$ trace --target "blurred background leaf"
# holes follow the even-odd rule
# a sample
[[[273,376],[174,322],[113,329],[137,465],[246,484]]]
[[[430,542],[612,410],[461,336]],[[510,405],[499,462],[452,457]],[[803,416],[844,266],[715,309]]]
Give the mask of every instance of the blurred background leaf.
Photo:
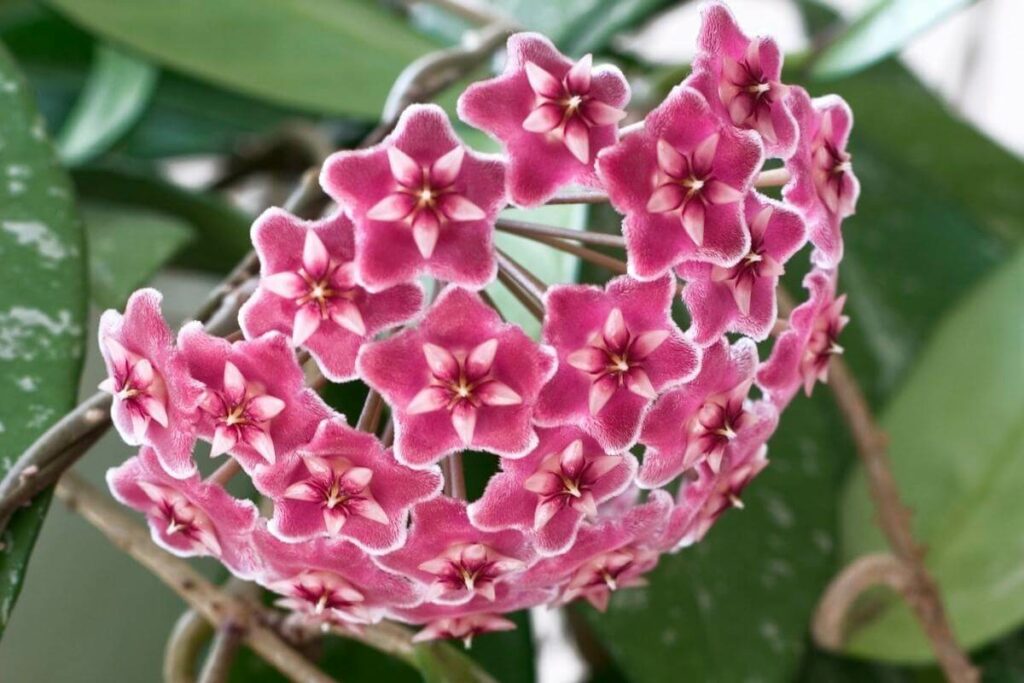
[[[91,201],[130,207],[154,213],[161,213],[189,224],[198,237],[193,246],[182,253],[180,263],[191,268],[216,272],[226,272],[250,250],[249,233],[252,217],[217,196],[183,189],[152,173],[111,168],[83,168],[74,172],[73,177],[79,193]]]
[[[133,291],[146,284],[157,271],[194,239],[195,233],[190,224],[176,217],[143,209],[96,203],[84,205],[82,210],[85,223],[89,254],[90,297],[100,309],[113,308],[121,309]]]
[[[94,64],[87,80],[57,139],[57,146],[62,161],[68,166],[77,166],[98,156],[116,142],[142,115],[149,101],[156,83],[158,71],[148,63],[120,50],[104,45],[97,45]]]
[[[0,170],[0,380],[0,453],[0,473],[6,473],[15,455],[22,452],[48,427],[74,405],[83,356],[87,289],[85,274],[85,247],[70,182],[58,163],[26,84],[7,51],[0,45],[0,136],[3,164]],[[24,573],[51,496],[43,494],[15,515],[0,542],[0,634],[6,627],[21,589]]]
[[[1024,360],[1024,251],[988,279],[949,314],[922,353],[905,385],[888,404],[881,422],[889,434],[894,472],[905,498],[915,511],[913,522],[917,538],[930,548],[925,560],[942,589],[954,629],[963,645],[972,648],[1006,632],[1024,619],[1024,547],[1021,543],[1020,521],[1024,513],[1024,394],[1021,371]],[[859,620],[848,649],[854,654],[877,659],[918,662],[931,660],[930,648],[902,603],[889,595],[878,596],[869,613]],[[843,497],[843,554],[847,559],[885,547],[872,521],[873,508],[866,492],[863,473],[859,467],[851,477]]]
[[[977,0],[876,0],[835,37],[815,61],[812,71],[813,75],[820,78],[832,78],[851,74],[884,59],[903,48],[912,39],[936,23]]]
[[[409,28],[400,15],[372,2],[350,0],[185,0],[169,3],[158,0],[138,0],[128,3],[117,0],[49,0],[49,4],[80,24],[113,41],[130,46],[159,63],[224,87],[273,102],[318,112],[355,114],[370,118],[377,116],[393,81],[405,65],[436,46]]]

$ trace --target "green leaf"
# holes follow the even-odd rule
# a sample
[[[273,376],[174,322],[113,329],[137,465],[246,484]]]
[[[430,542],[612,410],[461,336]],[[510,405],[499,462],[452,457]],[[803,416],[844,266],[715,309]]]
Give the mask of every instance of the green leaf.
[[[812,68],[814,76],[821,78],[834,78],[853,73],[884,59],[904,47],[910,40],[950,14],[970,4],[975,0],[879,0],[862,14],[829,45],[816,60]]]
[[[170,3],[160,0],[49,0],[49,4],[76,22],[116,43],[123,43],[162,64],[225,87],[273,102],[318,112],[355,114],[370,117],[377,116],[393,81],[407,64],[436,46],[410,29],[400,17],[377,3],[352,0],[179,0]]]
[[[57,144],[61,159],[67,165],[80,165],[100,155],[118,140],[142,115],[153,93],[158,71],[147,62],[109,46],[99,45],[96,52],[95,63],[83,90],[58,137]]]
[[[835,487],[843,461],[851,450],[828,393],[819,390],[811,400],[797,399],[787,412],[769,447],[770,465],[748,489],[744,497],[745,509],[729,511],[702,542],[675,555],[663,557],[645,589],[631,589],[616,593],[606,615],[585,608],[592,627],[632,683],[659,683],[670,680],[685,681],[790,681],[801,658],[808,618],[825,583],[835,570]]]
[[[4,47],[0,46],[0,140],[3,144],[0,171],[0,303],[0,461],[0,473],[53,422],[74,405],[83,356],[86,289],[82,229],[75,211],[70,183],[57,161],[24,81]],[[37,497],[29,507],[16,514],[0,542],[0,633],[6,626],[21,588],[23,575],[50,498],[48,494]]]
[[[187,267],[225,273],[250,250],[249,230],[252,222],[251,217],[215,196],[186,190],[146,172],[116,168],[83,168],[74,171],[73,177],[80,195],[88,201],[109,203],[159,212],[191,224],[198,237],[182,254],[179,262]]]
[[[133,291],[146,283],[156,271],[173,258],[195,236],[192,227],[181,219],[152,211],[107,204],[88,204],[82,208],[88,242],[90,287],[90,295],[95,304],[101,308],[121,308]]]
[[[598,51],[606,47],[616,33],[631,28],[658,10],[673,4],[670,0],[565,0],[561,2],[551,2],[547,0],[496,0],[493,4],[531,29],[541,32],[548,36],[566,52],[575,55]]]
[[[1024,251],[1019,251],[1015,258],[970,294],[940,325],[901,391],[893,399],[880,420],[889,434],[894,473],[912,510],[915,535],[930,548],[925,560],[943,590],[945,602],[960,642],[972,648],[1002,633],[1024,620],[1024,547],[1020,542],[1020,520],[1024,515],[1020,492],[1024,485],[1024,383],[1020,380],[1024,351],[1024,305]],[[931,651],[906,608],[885,595],[885,608],[854,633],[848,649],[856,655],[896,661],[928,661]],[[862,472],[859,468],[850,480],[843,499],[843,553],[848,558],[882,548]]]
[[[111,150],[114,154],[143,159],[204,153],[229,153],[237,151],[254,138],[268,134],[290,123],[317,123],[318,117],[218,88],[175,72],[161,72],[145,113]],[[0,28],[0,35],[19,62],[36,92],[36,99],[51,128],[57,129],[66,119],[89,75],[95,41],[89,34],[51,11],[37,6],[37,13],[21,22]],[[349,144],[365,130],[365,123],[339,119],[333,127],[337,129],[334,140],[339,147]]]

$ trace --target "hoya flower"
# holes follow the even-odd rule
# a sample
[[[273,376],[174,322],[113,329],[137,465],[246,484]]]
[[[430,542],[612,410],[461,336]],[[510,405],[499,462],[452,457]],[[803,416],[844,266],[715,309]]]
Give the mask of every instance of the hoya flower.
[[[355,263],[359,282],[372,292],[409,281],[422,274],[477,290],[492,281],[496,272],[493,238],[495,217],[505,203],[505,167],[500,157],[478,154],[468,149],[456,136],[443,110],[434,105],[413,105],[404,111],[393,133],[381,143],[366,150],[337,152],[326,161],[320,178],[324,189],[342,205],[355,224]]]
[[[508,457],[522,456],[536,446],[537,438],[530,421],[540,387],[553,373],[555,362],[551,349],[536,344],[518,326],[506,323],[475,294],[453,286],[443,291],[417,328],[405,330],[391,338],[363,347],[357,362],[360,374],[369,385],[380,392],[391,406],[395,427],[395,455],[400,462],[415,468],[424,468],[447,454],[465,448],[483,449]]]
[[[413,508],[412,523],[407,543],[400,549],[377,558],[379,565],[415,579],[426,587],[425,602],[444,604],[464,604],[478,597],[495,602],[497,586],[519,575],[533,559],[534,552],[527,538],[520,532],[513,530],[491,532],[483,531],[472,525],[467,515],[465,501],[442,497],[419,504]]]
[[[189,323],[179,333],[179,345],[192,375],[204,385],[205,392],[198,424],[199,437],[212,442],[211,457],[229,452],[250,475],[260,466],[276,463],[277,458],[308,442],[320,421],[332,413],[314,391],[304,386],[304,376],[288,339],[274,331],[252,340],[232,342],[207,334],[199,323]]]
[[[413,608],[389,610],[388,615],[401,621],[413,624],[425,624],[424,628],[412,637],[415,643],[439,639],[456,638],[462,640],[466,648],[471,646],[473,637],[482,633],[515,629],[515,624],[496,615],[504,613],[510,613],[549,602],[555,593],[552,589],[523,588],[502,582],[497,588],[494,601],[480,595],[465,603],[454,605],[427,602]]]
[[[847,295],[836,296],[836,275],[833,271],[813,270],[805,277],[804,286],[810,293],[809,299],[791,312],[789,319],[789,328],[779,336],[769,358],[757,372],[757,383],[768,391],[780,406],[786,404],[802,384],[806,395],[810,396],[816,381],[827,382],[829,362],[833,356],[844,353],[838,342],[838,337],[850,319],[842,313]]]
[[[635,475],[637,463],[632,454],[607,455],[597,442],[575,427],[558,427],[550,429],[539,429],[539,445],[523,459],[501,459],[502,472],[491,478],[482,497],[469,506],[468,513],[473,525],[484,530],[518,529],[530,533],[541,555],[550,555],[562,552],[575,540],[577,532],[584,519],[597,520],[598,505],[626,490]]]
[[[861,185],[852,170],[851,157],[846,149],[854,117],[847,103],[838,95],[830,95],[812,100],[803,88],[793,87],[790,94],[790,104],[799,125],[799,141],[795,154],[785,163],[793,178],[783,189],[783,197],[801,211],[807,223],[810,241],[817,247],[815,262],[824,267],[834,267],[843,257],[843,244],[840,230],[842,219],[853,214]]]
[[[804,245],[806,238],[805,226],[799,214],[784,204],[751,191],[745,199],[745,215],[750,235],[750,248],[737,264],[728,267],[696,262],[685,262],[677,268],[678,274],[688,282],[682,294],[693,321],[690,333],[698,344],[707,345],[718,339],[726,332],[738,332],[759,341],[768,338],[777,316],[776,288],[786,261]]]
[[[146,517],[154,542],[174,554],[182,557],[215,556],[240,576],[251,577],[255,564],[249,545],[251,535],[257,523],[258,513],[252,502],[234,499],[218,484],[201,482],[197,473],[180,480],[170,476],[163,468],[153,448],[143,446],[139,454],[107,472],[106,479],[112,494],[119,502],[143,513]]]
[[[657,565],[658,553],[653,547],[664,531],[672,506],[671,497],[666,491],[652,491],[647,503],[631,506],[623,516],[602,519],[599,523],[582,527],[575,541],[564,553],[538,561],[523,577],[519,584],[526,586],[562,586],[556,603],[564,604],[582,597],[600,611],[606,610],[611,593],[619,589],[645,585],[642,576]]]
[[[247,338],[255,338],[269,331],[277,331],[290,336],[293,344],[308,349],[327,378],[337,383],[355,379],[355,358],[360,346],[383,329],[405,322],[417,314],[422,304],[422,290],[417,284],[400,284],[372,294],[357,284],[352,223],[341,213],[317,222],[303,221],[281,209],[270,209],[258,218],[252,227],[252,240],[262,265],[259,288],[240,310],[239,323]]]
[[[630,97],[629,86],[621,72],[614,66],[593,67],[591,54],[575,62],[563,56],[547,38],[533,33],[518,33],[509,38],[505,72],[496,78],[471,85],[461,96],[458,103],[459,116],[468,123],[489,133],[503,145],[509,158],[508,184],[511,201],[523,206],[536,206],[551,198],[561,187],[572,183],[598,185],[593,160],[601,149],[613,144],[619,138],[617,125],[625,116],[624,108]]]
[[[641,282],[624,275],[610,282],[604,290],[591,286],[554,286],[547,291],[543,338],[557,350],[559,363],[557,373],[542,389],[535,416],[536,423],[543,426],[578,425],[610,452],[625,450],[636,442],[643,415],[660,393],[693,377],[699,366],[698,352],[670,319],[670,308],[675,289],[672,278],[667,276],[648,282]]]
[[[760,133],[767,155],[786,158],[794,153],[798,136],[797,124],[786,100],[788,88],[780,82],[783,60],[778,44],[770,37],[748,38],[740,29],[731,12],[724,3],[714,2],[704,6],[698,39],[699,51],[694,63],[694,74],[688,81],[704,94],[711,106],[733,125]]]
[[[663,547],[667,550],[678,550],[700,541],[721,515],[730,508],[743,508],[741,496],[745,488],[768,464],[766,446],[762,443],[753,448],[737,452],[737,457],[730,459],[720,471],[715,472],[704,462],[695,467],[695,477],[685,482],[679,491],[677,503],[672,512],[663,540]]]
[[[99,325],[99,346],[109,375],[99,387],[113,396],[112,420],[122,439],[130,445],[146,445],[151,447],[165,470],[175,478],[186,478],[196,473],[196,467],[192,457],[198,406],[202,396],[202,386],[189,376],[187,366],[174,345],[174,338],[160,310],[162,295],[153,289],[143,289],[135,292],[127,302],[124,315],[108,309],[102,316]]]
[[[646,118],[642,129],[623,137],[618,144],[601,152],[597,165],[613,206],[624,215],[623,232],[626,241],[630,273],[641,280],[658,277],[683,260],[699,260],[726,266],[734,265],[749,249],[749,236],[744,224],[742,201],[762,164],[763,154],[758,134],[726,125],[714,114],[703,95],[691,87],[679,86]]]
[[[706,462],[712,471],[718,471],[730,445],[742,439],[750,429],[759,432],[775,422],[775,411],[768,403],[751,404],[748,398],[758,360],[756,347],[750,339],[741,339],[731,347],[723,339],[705,349],[700,373],[693,380],[661,397],[646,417],[640,440],[646,447],[638,479],[642,486],[652,488],[663,486],[683,472],[701,462]]]
[[[274,501],[274,514],[269,526],[271,532],[286,541],[298,542],[322,536],[349,540],[368,552],[376,554],[392,550],[404,544],[409,509],[416,503],[432,498],[439,493],[443,482],[439,469],[411,470],[397,463],[390,450],[385,449],[373,435],[350,428],[340,416],[321,422],[313,438],[277,467],[264,469],[255,478],[257,486]]]
[[[412,642],[417,643],[443,639],[454,639],[462,641],[465,648],[471,648],[474,637],[484,633],[507,631],[515,630],[516,624],[510,620],[493,613],[474,613],[465,616],[447,617],[442,617],[430,622],[412,637]]]
[[[412,582],[377,566],[366,553],[348,541],[320,539],[293,544],[282,542],[264,529],[258,529],[253,539],[265,561],[265,567],[257,579],[260,584],[283,596],[277,605],[329,622],[333,620],[359,625],[377,622],[382,618],[386,609],[393,607],[410,607],[421,602],[421,592]]]

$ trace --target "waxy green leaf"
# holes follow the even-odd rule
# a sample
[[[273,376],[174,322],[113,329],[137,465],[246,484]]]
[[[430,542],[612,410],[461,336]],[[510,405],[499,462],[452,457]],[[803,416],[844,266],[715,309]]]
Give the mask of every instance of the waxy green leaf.
[[[75,404],[83,354],[87,289],[86,284],[82,227],[75,211],[71,184],[59,165],[24,81],[6,50],[0,45],[0,252],[0,455],[0,474],[5,473],[16,457]],[[20,590],[28,560],[49,502],[49,494],[44,494],[16,514],[0,542],[0,633],[6,627]]]
[[[1024,488],[1024,319],[1024,250],[979,286],[944,319],[900,392],[896,394],[880,420],[888,433],[893,470],[906,501],[914,511],[913,521],[916,537],[928,547],[926,562],[942,589],[948,613],[961,643],[971,648],[1004,633],[1024,619],[1024,547],[1021,543],[1020,520],[1024,512],[1020,491]],[[887,594],[883,607],[853,633],[848,649],[856,655],[896,661],[927,661],[933,655],[905,605]],[[872,508],[860,468],[850,480],[843,499],[843,552],[847,559],[885,547],[872,522]]]
[[[48,4],[81,25],[111,41],[127,45],[156,62],[224,87],[273,102],[316,112],[376,117],[395,78],[408,63],[437,46],[408,27],[400,15],[376,2],[350,0],[178,0],[169,3],[163,0],[49,0]]]
[[[82,164],[102,154],[133,126],[143,113],[153,93],[159,71],[149,63],[123,51],[104,45],[97,45],[94,64],[83,90],[56,140],[59,154],[65,164],[73,166]]]
[[[834,78],[853,73],[884,59],[901,49],[915,37],[936,23],[958,10],[971,4],[974,0],[882,0],[871,5],[842,32],[823,52],[816,60],[812,69],[813,75],[820,78]]]
[[[88,242],[90,289],[91,299],[100,308],[122,308],[132,292],[147,283],[152,276],[194,238],[195,234],[190,224],[176,217],[148,210],[115,205],[89,204],[82,208]]]

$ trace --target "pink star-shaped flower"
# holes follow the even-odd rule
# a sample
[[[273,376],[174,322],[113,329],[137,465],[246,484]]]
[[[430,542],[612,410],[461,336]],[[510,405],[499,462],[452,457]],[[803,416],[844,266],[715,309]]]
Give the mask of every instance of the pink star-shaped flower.
[[[197,472],[192,456],[198,407],[202,397],[202,386],[189,376],[187,367],[174,345],[174,338],[160,310],[162,295],[153,289],[143,289],[135,292],[127,302],[124,315],[108,309],[101,317],[99,325],[99,345],[109,376],[100,385],[100,389],[113,395],[112,420],[122,439],[130,445],[151,445],[164,469],[175,478],[188,478]]]
[[[273,330],[289,335],[293,344],[308,349],[326,377],[336,383],[355,379],[355,357],[361,345],[382,330],[407,321],[418,313],[422,304],[422,289],[416,284],[400,284],[373,294],[357,285],[352,222],[341,213],[315,222],[303,221],[281,209],[270,209],[262,214],[253,225],[252,240],[261,263],[261,277],[258,289],[239,312],[239,323],[247,338],[254,338]]]
[[[137,456],[129,459],[117,467],[107,470],[106,479],[113,496],[121,503],[145,514],[154,542],[175,555],[185,557],[209,555],[218,558],[235,573],[244,578],[251,578],[256,566],[249,547],[252,533],[257,523],[258,512],[252,502],[233,498],[218,484],[201,482],[197,473],[180,480],[170,476],[163,468],[154,450],[144,446]]]
[[[703,93],[712,107],[728,122],[737,127],[758,131],[769,156],[786,158],[792,155],[796,147],[798,135],[797,125],[786,99],[788,88],[780,82],[783,60],[778,44],[770,37],[748,38],[740,29],[729,9],[722,3],[714,2],[704,6],[698,39],[699,51],[694,61],[694,74],[687,81]]]
[[[632,454],[609,455],[592,439],[573,426],[538,430],[540,444],[523,459],[501,461],[502,472],[491,478],[482,497],[468,507],[468,514],[474,526],[486,530],[518,529],[529,533],[541,554],[550,555],[561,553],[575,540],[577,532],[584,519],[597,519],[598,505],[626,490],[635,475],[637,464]]]
[[[690,382],[660,398],[645,419],[640,440],[646,447],[638,479],[639,484],[650,489],[663,486],[683,472],[701,462],[706,462],[712,471],[718,471],[732,443],[746,438],[747,433],[757,434],[774,425],[777,415],[773,407],[765,402],[751,404],[748,398],[758,360],[756,345],[749,339],[741,339],[731,347],[723,339],[705,349],[700,373]]]
[[[806,230],[801,216],[786,205],[752,191],[745,199],[745,214],[750,236],[750,249],[736,265],[726,267],[696,262],[684,262],[677,267],[677,274],[688,282],[682,294],[692,318],[691,336],[699,345],[711,344],[727,332],[739,332],[760,341],[766,339],[771,332],[777,316],[776,286],[786,263],[806,242]]]
[[[366,551],[375,554],[387,552],[405,544],[408,510],[416,503],[430,499],[439,494],[443,483],[439,469],[413,470],[401,466],[373,435],[350,428],[340,416],[321,422],[313,438],[277,467],[263,469],[255,478],[256,486],[274,501],[274,515],[269,526],[272,533],[289,542],[300,542],[321,536],[348,539]]]
[[[847,295],[836,296],[836,272],[815,269],[804,278],[804,287],[810,291],[809,299],[794,309],[789,318],[789,328],[779,336],[769,358],[757,372],[757,383],[771,394],[772,399],[781,407],[788,403],[801,385],[809,397],[817,381],[827,382],[829,362],[834,355],[843,353],[843,349],[838,343],[838,337],[850,319],[842,313]]]
[[[630,97],[629,87],[622,73],[614,66],[592,67],[592,57],[588,54],[575,63],[563,56],[547,38],[533,33],[519,33],[508,38],[508,58],[504,73],[496,78],[471,85],[460,97],[458,105],[459,116],[468,123],[487,132],[503,144],[509,159],[508,187],[511,199],[521,206],[535,206],[543,203],[570,182],[599,186],[594,170],[594,158],[602,148],[614,144],[618,137],[617,123],[625,117],[624,108]]]
[[[717,473],[704,462],[695,467],[695,478],[684,482],[679,492],[676,505],[672,512],[662,540],[662,549],[675,551],[691,545],[701,540],[724,512],[734,507],[743,508],[741,497],[744,488],[768,465],[766,445],[762,442],[737,453],[735,458],[730,458],[724,467]]]
[[[392,409],[396,433],[395,452],[398,461],[415,468],[424,468],[447,454],[465,448],[484,449],[510,458],[525,455],[538,441],[530,421],[540,387],[553,374],[555,362],[553,351],[532,341],[518,326],[506,323],[475,294],[454,286],[443,291],[416,329],[408,329],[389,339],[364,346],[356,364],[364,380],[383,395]]]
[[[833,267],[841,260],[843,253],[843,242],[840,228],[842,219],[853,214],[861,186],[852,169],[851,157],[846,148],[853,122],[852,112],[846,102],[835,94],[812,100],[803,88],[795,87],[791,89],[789,102],[799,125],[799,141],[795,154],[785,163],[793,177],[783,189],[783,197],[799,209],[807,222],[810,241],[816,246],[815,261],[820,266]]]
[[[665,529],[672,507],[671,495],[664,491],[653,491],[645,504],[631,506],[623,516],[603,519],[599,523],[582,527],[574,543],[564,553],[539,561],[525,573],[519,583],[523,586],[561,586],[557,604],[565,604],[579,598],[585,599],[599,611],[606,609],[611,593],[619,589],[644,585],[642,576],[657,565],[658,555],[652,544],[659,540]]]
[[[669,312],[675,289],[672,278],[667,276],[648,282],[641,282],[624,275],[608,283],[605,290],[590,286],[554,286],[547,291],[543,339],[557,350],[559,362],[556,374],[544,387],[538,400],[535,421],[541,426],[578,425],[610,452],[626,450],[636,442],[643,414],[660,393],[693,377],[699,366],[699,353],[671,320]]]
[[[644,280],[658,277],[683,260],[700,260],[724,266],[734,265],[749,249],[749,235],[744,225],[742,202],[763,162],[763,152],[758,134],[725,125],[711,109],[703,95],[691,87],[679,86],[645,120],[643,128],[626,136],[616,145],[600,152],[597,165],[613,206],[625,216],[623,224],[631,275]]]
[[[208,335],[199,323],[189,323],[179,333],[179,344],[192,375],[204,385],[205,391],[198,428],[199,436],[212,442],[211,457],[230,452],[250,475],[263,465],[276,463],[277,458],[308,442],[320,421],[332,412],[314,391],[305,387],[303,374],[288,339],[280,333],[271,332],[252,340],[232,342]]]
[[[342,205],[355,224],[355,260],[358,281],[370,291],[378,291],[424,274],[477,290],[492,281],[497,270],[492,236],[497,213],[505,204],[505,167],[500,157],[473,153],[457,138],[443,110],[434,105],[412,105],[404,111],[393,133],[379,144],[366,150],[337,152],[326,161],[320,178],[324,189]]]
[[[510,583],[502,583],[497,586],[494,601],[479,595],[468,602],[456,605],[450,604],[427,603],[408,609],[393,609],[388,611],[388,616],[410,624],[427,624],[424,628],[413,637],[414,643],[439,639],[458,638],[468,647],[475,635],[493,631],[513,630],[515,624],[496,615],[503,613],[510,613],[549,602],[554,594],[551,589],[521,588]]]
[[[328,623],[335,621],[357,625],[375,623],[383,617],[387,609],[394,607],[411,607],[422,602],[421,590],[409,580],[377,566],[366,553],[348,541],[319,539],[294,544],[283,542],[264,529],[257,529],[253,539],[266,565],[256,580],[262,585],[283,596],[278,605]]]
[[[376,558],[381,566],[413,578],[426,586],[425,602],[444,604],[464,604],[478,596],[492,603],[496,598],[496,587],[518,575],[534,559],[534,551],[524,534],[514,530],[487,532],[472,526],[467,515],[465,502],[448,498],[437,498],[414,506],[408,541],[403,548]]]
[[[412,642],[416,643],[447,639],[461,640],[466,649],[471,648],[474,637],[485,633],[515,630],[516,624],[512,621],[493,613],[474,613],[465,616],[449,617],[442,617],[430,622],[413,636]]]

